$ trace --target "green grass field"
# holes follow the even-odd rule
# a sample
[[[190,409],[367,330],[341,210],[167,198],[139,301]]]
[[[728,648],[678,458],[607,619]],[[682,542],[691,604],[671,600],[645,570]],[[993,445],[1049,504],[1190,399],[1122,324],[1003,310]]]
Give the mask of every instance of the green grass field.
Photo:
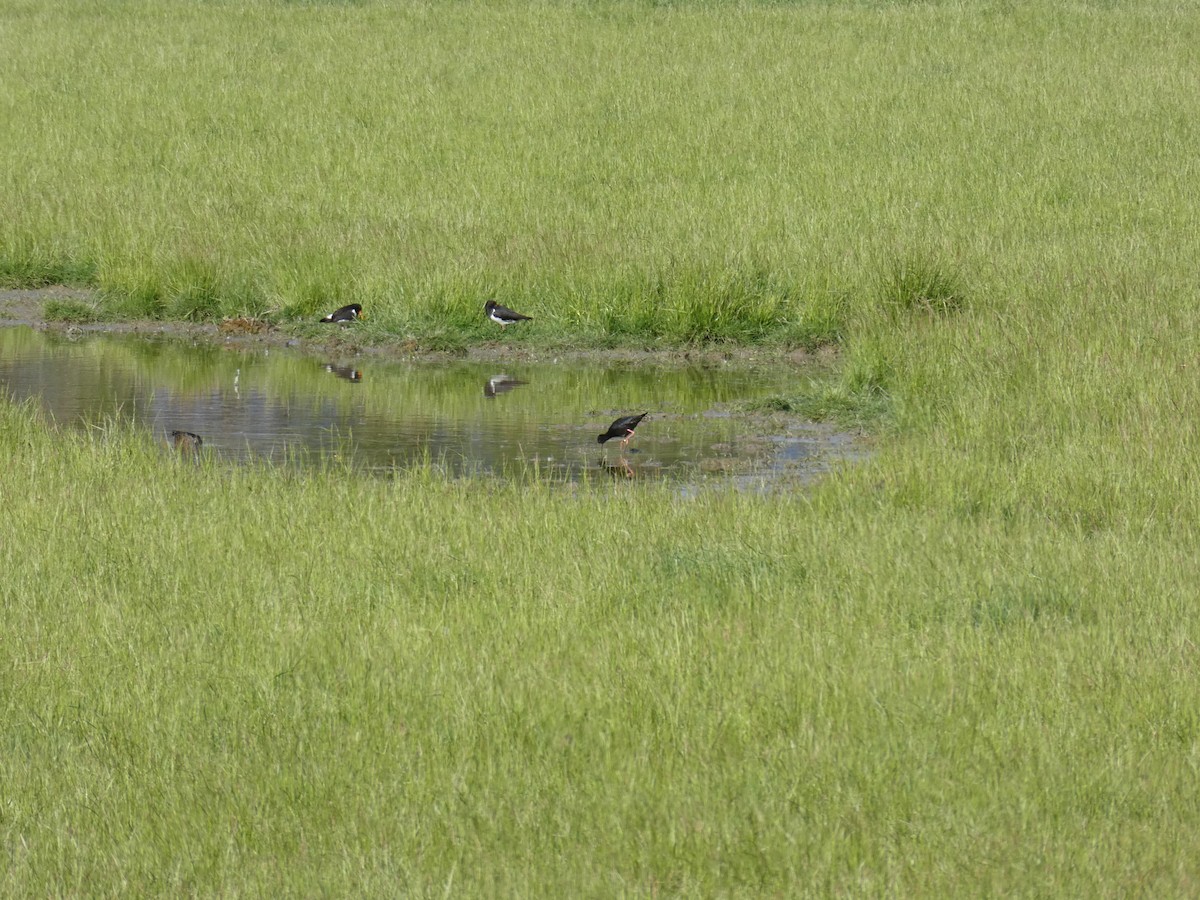
[[[12,284],[79,280],[99,285],[120,313],[194,317],[250,312],[308,316],[354,298],[398,333],[481,323],[481,300],[490,295],[537,316],[541,328],[579,337],[829,341],[876,314],[897,269],[917,267],[957,279],[978,306],[1123,282],[1134,290],[1160,265],[1193,287],[1197,277],[1162,231],[1197,248],[1194,174],[1197,20],[1178,4],[1066,5],[646,4],[526,4],[156,3],[84,4],[5,1],[0,10],[0,105],[12,126],[0,138],[0,278]]]
[[[89,283],[104,292],[104,315],[304,317],[356,298],[382,333],[467,342],[489,336],[478,307],[490,295],[538,318],[517,341],[594,345],[713,340],[841,347],[841,380],[828,402],[889,411],[870,460],[843,468],[806,496],[675,495],[651,484],[569,488],[446,481],[426,471],[388,481],[180,464],[136,433],[61,436],[24,409],[0,408],[0,599],[0,891],[9,894],[584,896],[645,895],[1194,896],[1200,883],[1200,733],[1197,608],[1200,206],[1195,189],[1200,128],[1200,9],[1175,3],[711,4],[0,3],[0,246],[4,284]]]
[[[573,491],[560,486],[452,483],[419,472],[393,481],[187,465],[134,435],[52,436],[26,411],[5,408],[0,425],[7,536],[3,546],[3,839],[6,894],[574,895],[659,894],[1188,894],[1195,885],[1197,731],[1194,530],[1144,520],[1087,528],[1031,510],[989,512],[913,496],[894,480],[905,453],[855,468],[810,496],[764,498],[717,491],[686,502],[664,487],[620,485]]]

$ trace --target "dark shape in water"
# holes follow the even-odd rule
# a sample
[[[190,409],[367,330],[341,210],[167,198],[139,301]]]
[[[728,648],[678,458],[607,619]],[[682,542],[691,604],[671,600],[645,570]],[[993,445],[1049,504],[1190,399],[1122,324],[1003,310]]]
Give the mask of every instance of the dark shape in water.
[[[363,378],[363,373],[359,370],[350,366],[342,366],[330,363],[324,366],[325,371],[335,375],[337,377],[356,383],[361,382]]]
[[[191,455],[199,452],[203,444],[203,439],[198,435],[188,431],[174,430],[170,432],[170,436],[174,449],[185,455]]]
[[[490,377],[484,384],[483,393],[485,398],[490,399],[494,399],[498,394],[505,393],[529,382],[513,378],[505,374],[499,374]]]
[[[322,322],[335,322],[339,323],[352,322],[361,318],[365,319],[365,315],[360,304],[354,303],[339,308],[320,320]]]
[[[613,422],[605,433],[600,434],[597,439],[598,443],[603,444],[610,439],[621,438],[621,448],[626,447],[639,424],[648,412],[621,417]]]
[[[485,312],[490,320],[499,324],[503,328],[510,324],[525,320],[532,320],[532,317],[518,313],[504,306],[498,304],[493,300],[488,300],[485,305]]]
[[[602,456],[598,464],[601,471],[615,478],[635,479],[636,473],[632,466],[624,456],[621,456],[616,464],[611,464]]]

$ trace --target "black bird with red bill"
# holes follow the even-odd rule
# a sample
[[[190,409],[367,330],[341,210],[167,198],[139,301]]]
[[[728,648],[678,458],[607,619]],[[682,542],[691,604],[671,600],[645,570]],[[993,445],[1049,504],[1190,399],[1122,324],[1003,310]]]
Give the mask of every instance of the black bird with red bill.
[[[614,421],[609,427],[607,431],[599,435],[597,439],[598,443],[602,444],[611,439],[620,438],[623,449],[634,435],[635,430],[649,412],[625,416]]]

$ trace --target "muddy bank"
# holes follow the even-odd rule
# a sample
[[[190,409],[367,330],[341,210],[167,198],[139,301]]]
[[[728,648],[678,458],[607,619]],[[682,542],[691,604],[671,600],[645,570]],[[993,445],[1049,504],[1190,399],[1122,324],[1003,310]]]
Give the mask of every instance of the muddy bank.
[[[403,360],[436,360],[459,359],[502,362],[525,361],[532,362],[585,360],[667,365],[742,366],[778,365],[809,366],[832,363],[837,353],[831,349],[814,352],[758,347],[708,347],[665,349],[639,349],[635,347],[612,349],[580,348],[567,345],[530,347],[492,339],[457,350],[442,350],[423,345],[420,336],[383,334],[375,330],[354,332],[357,326],[323,326],[317,329],[312,323],[299,321],[274,325],[251,319],[230,319],[216,324],[152,320],[105,321],[82,324],[45,321],[44,306],[52,300],[70,300],[93,304],[99,302],[96,292],[85,288],[52,287],[40,289],[0,289],[0,327],[23,325],[73,336],[94,333],[132,334],[159,339],[242,347],[287,348],[307,355],[344,358],[357,357]]]

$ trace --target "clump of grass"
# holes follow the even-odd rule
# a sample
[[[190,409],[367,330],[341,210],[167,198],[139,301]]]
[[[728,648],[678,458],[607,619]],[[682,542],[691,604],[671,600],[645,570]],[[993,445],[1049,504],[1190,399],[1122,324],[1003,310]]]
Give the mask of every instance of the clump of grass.
[[[805,389],[795,393],[779,394],[747,403],[746,407],[751,410],[793,413],[814,422],[831,422],[846,428],[877,429],[891,412],[891,398],[884,391],[867,387],[852,389],[844,381],[833,384],[813,382]]]
[[[682,281],[681,290],[691,299],[691,303],[681,303],[682,312],[677,329],[679,337],[688,342],[732,341],[751,343],[760,341],[783,325],[786,310],[799,301],[794,290],[765,268],[734,265],[712,271],[703,269]]]
[[[182,258],[160,271],[147,264],[130,267],[130,271],[105,273],[101,292],[113,311],[131,318],[165,318],[189,321],[213,321],[222,317],[235,315],[256,316],[265,312],[266,298],[258,284],[240,270],[218,262],[205,256],[190,255]]]
[[[883,280],[880,290],[880,300],[883,307],[892,313],[918,313],[940,316],[958,312],[967,306],[968,298],[962,279],[956,267],[934,256],[917,254],[897,258]]]
[[[803,302],[798,291],[765,268],[736,265],[669,265],[653,272],[637,271],[625,272],[615,287],[593,302],[598,312],[585,312],[584,319],[597,320],[609,335],[695,344],[719,342],[756,343],[780,334],[787,322],[789,312]]]
[[[15,248],[0,249],[0,286],[12,288],[36,288],[61,285],[80,286],[94,283],[97,270],[95,263],[89,257],[65,253],[52,253],[37,249],[23,250]]]
[[[798,302],[799,311],[793,314],[793,318],[778,332],[782,340],[788,345],[812,351],[825,347],[841,345],[846,336],[848,327],[847,318],[851,303],[846,294],[839,292],[828,292],[807,297],[803,302]]]
[[[896,410],[896,370],[885,340],[864,338],[848,350],[834,379],[810,380],[803,390],[780,393],[747,404],[750,409],[796,413],[816,422],[833,422],[846,427],[876,430],[893,418]]]
[[[614,284],[607,297],[596,304],[599,310],[594,316],[599,319],[605,332],[614,337],[633,336],[650,340],[661,338],[668,329],[667,321],[670,315],[670,299],[668,281],[660,275],[651,276],[644,272],[635,271],[623,273],[619,281]]]
[[[165,311],[168,317],[194,321],[212,320],[220,316],[223,305],[221,275],[216,265],[209,261],[190,257],[179,262],[168,275],[165,296]]]
[[[115,266],[101,273],[99,280],[99,291],[102,301],[115,317],[133,319],[160,319],[168,314],[168,304],[164,293],[165,287],[157,270],[146,260],[126,266]]]
[[[838,378],[850,394],[873,392],[890,393],[895,389],[897,376],[896,346],[885,337],[871,336],[861,336],[848,350]]]
[[[230,316],[263,317],[267,312],[267,298],[256,281],[235,269],[222,267],[209,260],[188,257],[170,268],[164,275],[146,266],[132,267],[130,271],[107,273],[102,280],[100,292],[106,307],[116,317],[139,319],[175,319],[189,321],[211,321]]]
[[[138,285],[119,288],[105,287],[101,293],[116,315],[126,318],[139,319],[160,319],[167,315],[168,305],[157,284],[151,283],[145,283]]]
[[[106,320],[108,316],[99,303],[92,303],[75,299],[50,299],[43,305],[43,316],[45,321],[75,324],[88,324]]]
[[[421,349],[439,352],[458,354],[464,353],[471,341],[470,332],[464,329],[448,327],[429,330],[423,333],[420,342]]]

